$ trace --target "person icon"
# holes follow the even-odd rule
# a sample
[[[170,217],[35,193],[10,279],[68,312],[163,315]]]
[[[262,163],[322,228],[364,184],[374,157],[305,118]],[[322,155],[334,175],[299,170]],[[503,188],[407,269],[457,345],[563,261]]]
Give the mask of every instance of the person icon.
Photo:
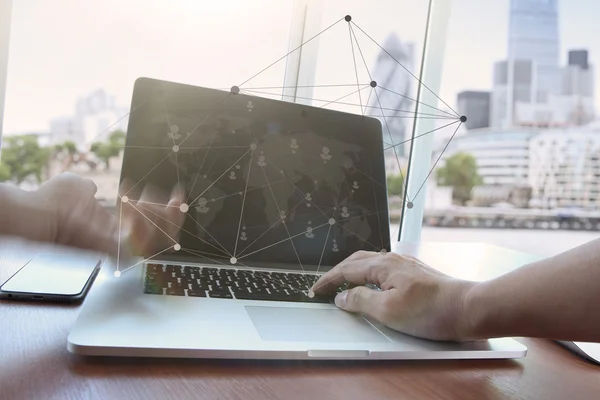
[[[265,156],[263,155],[265,154],[262,154],[258,156],[258,160],[257,164],[262,167],[265,167],[267,165]]]
[[[253,103],[251,102],[253,101],[248,101],[247,106],[246,106],[248,110],[248,112],[252,112],[252,111],[254,107]]]
[[[171,125],[169,128],[169,133],[168,131],[167,135],[170,139],[175,140],[179,139],[181,136],[179,133],[179,129],[178,125]]]
[[[344,218],[348,218],[350,214],[349,215],[348,208],[345,206],[343,206],[341,211],[341,216]]]
[[[290,142],[290,148],[292,149],[292,153],[295,154],[297,149],[299,148],[299,146],[297,142],[297,140],[298,139],[292,138]]]
[[[284,210],[280,210],[280,217],[283,222],[285,222],[286,218],[286,214]]]
[[[311,200],[312,202],[312,197],[311,193],[307,193],[305,197],[306,200],[310,202]]]
[[[236,176],[235,171],[231,171],[229,177],[230,180],[236,180],[237,177]]]
[[[322,149],[321,158],[326,164],[332,157],[331,153],[330,155],[330,150],[327,146],[323,146]]]
[[[334,252],[338,252],[339,250],[337,243],[337,242],[334,238],[333,242],[333,246],[332,251]]]
[[[207,207],[207,199],[203,198],[201,198],[198,200],[198,204],[195,208],[198,213],[206,214],[209,210],[209,207]]]
[[[352,188],[356,190],[359,189],[359,186],[357,181],[354,181],[352,187]]]
[[[314,238],[313,228],[310,226],[308,226],[305,233],[305,236],[310,239]]]
[[[240,240],[245,241],[247,240],[247,235],[245,231],[242,231],[240,238]]]

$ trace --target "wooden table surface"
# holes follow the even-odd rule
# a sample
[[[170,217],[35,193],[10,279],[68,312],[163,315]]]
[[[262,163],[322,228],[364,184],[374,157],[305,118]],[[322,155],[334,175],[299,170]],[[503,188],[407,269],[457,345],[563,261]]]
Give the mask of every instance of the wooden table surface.
[[[81,357],[68,353],[66,346],[68,333],[78,314],[79,306],[0,301],[0,399],[291,399],[439,399],[600,399],[600,368],[576,356],[554,342],[538,339],[518,339],[529,348],[527,357],[516,360],[343,362],[311,361],[242,361]],[[531,261],[526,255],[491,246],[476,244],[402,244],[397,251],[415,255],[442,270],[467,279],[486,279]],[[36,253],[49,250],[40,245],[5,239],[0,239],[0,283],[4,281]]]

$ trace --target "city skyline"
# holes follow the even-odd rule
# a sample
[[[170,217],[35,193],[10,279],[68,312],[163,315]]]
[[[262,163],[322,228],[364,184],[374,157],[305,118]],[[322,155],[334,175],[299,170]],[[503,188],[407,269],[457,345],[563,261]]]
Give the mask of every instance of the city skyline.
[[[157,3],[146,11],[147,20],[133,18],[134,6],[121,6],[117,16],[112,15],[113,21],[125,24],[132,18],[136,20],[139,35],[127,38],[128,45],[111,52],[108,43],[119,43],[119,36],[128,26],[112,28],[87,39],[97,47],[89,50],[83,40],[76,41],[71,33],[78,27],[82,29],[91,17],[78,2],[71,2],[71,9],[81,14],[77,21],[69,21],[70,16],[57,14],[55,19],[48,19],[47,14],[58,9],[46,1],[30,0],[14,4],[4,127],[5,133],[21,133],[31,131],[47,131],[51,119],[71,115],[77,98],[101,88],[116,96],[118,105],[129,106],[129,97],[137,71],[147,71],[149,75],[164,75],[183,78],[172,80],[187,81],[190,76],[193,85],[208,81],[176,62],[170,70],[167,56],[163,59],[152,51],[153,43],[159,51],[193,45],[196,52],[210,52],[210,43],[185,37],[189,26],[183,23],[178,29],[185,39],[173,46],[160,43],[160,27],[153,26],[153,19],[164,13]],[[482,4],[474,0],[455,0],[449,28],[444,73],[440,97],[452,106],[456,105],[456,93],[465,90],[489,90],[492,86],[492,66],[494,62],[506,58],[508,31],[508,0]],[[227,86],[228,77],[252,71],[287,47],[291,6],[285,2],[264,2],[269,15],[260,17],[254,12],[254,21],[247,20],[244,28],[273,38],[267,47],[253,50],[264,57],[244,57],[243,65],[219,65],[223,71],[212,81],[212,87]],[[600,56],[600,44],[594,43],[592,31],[600,32],[594,21],[593,4],[592,0],[572,0],[559,2],[560,50],[560,65],[567,64],[567,50],[588,49],[593,67]],[[403,42],[414,42],[417,54],[423,46],[419,31],[423,24],[420,20],[410,24],[410,16],[404,19],[398,32]],[[246,46],[250,39],[229,35],[221,38],[219,45],[226,52]],[[272,84],[283,77],[283,65],[275,66],[262,82]],[[365,24],[395,26],[393,16],[383,16],[379,22],[365,14]],[[214,24],[227,20],[226,6],[213,5],[213,11],[220,17]],[[115,58],[124,60],[125,68],[120,71],[118,63],[108,60],[102,65],[98,60],[114,54]],[[423,16],[425,1],[410,10],[416,15]],[[242,12],[253,9],[239,1],[234,1]],[[339,5],[339,9],[357,7],[357,1]],[[382,40],[391,30],[378,29],[377,34]],[[395,7],[388,1],[380,1],[379,7]],[[42,61],[56,59],[63,62],[48,63],[41,69]],[[105,14],[98,17],[110,18],[108,7],[101,7]],[[271,18],[272,23],[265,27],[260,18]],[[42,34],[28,35],[34,25]],[[176,15],[167,13],[164,18],[172,22]],[[222,31],[216,25],[205,30]],[[106,40],[98,42],[100,34],[106,36]],[[596,82],[595,93],[599,92],[600,82]],[[54,27],[63,28],[54,33],[50,32]],[[477,31],[477,40],[473,40],[473,31]],[[81,57],[73,57],[72,53],[79,53]],[[102,76],[112,78],[102,82]],[[596,110],[600,100],[596,95]],[[588,28],[583,35],[581,26]],[[323,28],[327,24],[324,17]]]

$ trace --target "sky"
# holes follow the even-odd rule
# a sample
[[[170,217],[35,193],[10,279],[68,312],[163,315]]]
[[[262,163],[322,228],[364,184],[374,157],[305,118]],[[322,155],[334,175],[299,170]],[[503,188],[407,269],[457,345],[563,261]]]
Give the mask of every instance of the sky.
[[[114,95],[120,105],[127,107],[130,101],[133,83],[140,75],[203,86],[225,88],[242,82],[288,52],[289,30],[294,5],[292,0],[126,0],[81,1],[77,0],[14,0],[13,7],[4,125],[4,133],[48,132],[50,119],[71,116],[78,98],[101,88]],[[452,0],[440,97],[454,107],[457,92],[467,89],[491,89],[492,64],[506,57],[508,26],[508,0]],[[381,44],[393,30],[404,41],[414,43],[416,60],[420,59],[428,0],[322,0],[321,30],[347,14],[352,14],[354,22]],[[561,63],[565,64],[567,49],[584,48],[590,50],[593,65],[600,59],[600,11],[593,0],[560,0]],[[315,67],[315,84],[355,83],[348,29],[342,21],[310,44],[319,55]],[[286,65],[284,59],[248,83],[246,87],[281,86]],[[379,50],[371,41],[357,32],[359,44],[370,69]],[[359,81],[366,81],[366,72],[358,63]],[[332,100],[339,92],[333,91],[317,93]],[[596,93],[600,93],[600,79],[596,79]],[[416,76],[419,70],[417,65],[411,67]]]

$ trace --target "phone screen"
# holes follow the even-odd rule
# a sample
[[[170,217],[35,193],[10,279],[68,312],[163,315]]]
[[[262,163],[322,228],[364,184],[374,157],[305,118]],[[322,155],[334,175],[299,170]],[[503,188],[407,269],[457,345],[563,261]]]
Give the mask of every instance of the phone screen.
[[[90,256],[58,254],[41,254],[31,260],[5,283],[0,288],[4,292],[73,296],[81,294],[101,263],[99,258]]]

